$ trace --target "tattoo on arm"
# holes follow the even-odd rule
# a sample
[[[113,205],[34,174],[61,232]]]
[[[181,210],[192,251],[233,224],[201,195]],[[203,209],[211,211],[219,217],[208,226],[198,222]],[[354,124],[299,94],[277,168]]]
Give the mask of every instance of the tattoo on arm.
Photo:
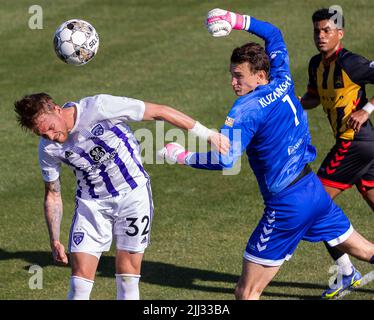
[[[47,182],[45,183],[46,191],[48,190],[48,191],[60,193],[61,189],[61,187],[60,180],[58,179],[56,180],[51,182]]]
[[[51,242],[59,239],[60,233],[60,227],[63,213],[63,209],[61,195],[60,190],[61,192],[61,185],[59,179],[51,182],[45,182],[45,192],[44,209],[45,217],[48,229]]]

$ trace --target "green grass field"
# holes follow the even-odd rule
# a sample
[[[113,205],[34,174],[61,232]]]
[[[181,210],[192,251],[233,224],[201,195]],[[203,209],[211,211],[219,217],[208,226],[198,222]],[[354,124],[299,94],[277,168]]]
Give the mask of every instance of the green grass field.
[[[53,265],[50,251],[48,234],[43,215],[43,200],[44,188],[37,161],[37,138],[20,130],[15,121],[13,102],[25,94],[44,91],[52,95],[58,103],[100,93],[128,96],[173,106],[187,113],[210,127],[220,128],[235,98],[231,89],[228,62],[232,49],[248,41],[258,39],[243,32],[233,32],[228,38],[214,39],[208,34],[203,24],[207,10],[218,7],[249,14],[275,24],[281,28],[288,47],[297,94],[303,94],[307,80],[307,65],[310,57],[316,53],[312,38],[311,14],[318,8],[335,4],[343,6],[346,22],[345,47],[374,60],[372,17],[374,1],[364,0],[331,2],[325,1],[259,1],[125,0],[75,0],[37,1],[43,7],[43,30],[30,30],[28,26],[30,0],[2,0],[0,12],[0,42],[2,46],[0,57],[0,165],[0,299],[65,299],[68,288],[70,269]],[[152,244],[146,251],[140,288],[142,299],[234,299],[233,290],[241,271],[242,255],[248,238],[262,214],[263,205],[255,178],[243,157],[240,175],[224,176],[217,172],[207,172],[167,165],[144,165],[151,176],[155,206],[155,217],[152,229]],[[332,263],[323,245],[303,242],[263,294],[263,299],[318,299],[331,275],[328,271]],[[57,59],[52,47],[53,32],[60,23],[71,18],[79,18],[92,22],[100,36],[100,47],[96,58],[85,67],[67,66]],[[351,189],[336,200],[350,218],[355,228],[374,242],[374,215],[355,189]],[[309,113],[311,135],[319,153],[313,167],[316,171],[324,156],[334,142],[326,116],[320,107]],[[92,295],[93,299],[115,299],[114,260],[112,251],[102,257]],[[66,246],[74,206],[75,178],[65,167],[62,177],[64,208],[61,238]],[[43,290],[29,290],[29,267],[36,264],[43,267]],[[370,283],[363,288],[344,298],[370,300],[374,298],[374,283]],[[372,266],[353,259],[364,275],[372,270]],[[144,127],[154,131],[155,123],[133,124],[133,129]],[[370,97],[374,94],[373,85],[366,90]]]

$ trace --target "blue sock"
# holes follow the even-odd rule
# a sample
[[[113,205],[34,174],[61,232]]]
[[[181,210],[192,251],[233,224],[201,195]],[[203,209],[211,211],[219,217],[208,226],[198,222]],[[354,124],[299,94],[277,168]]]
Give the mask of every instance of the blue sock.
[[[373,255],[370,261],[371,264],[374,264],[374,255]]]

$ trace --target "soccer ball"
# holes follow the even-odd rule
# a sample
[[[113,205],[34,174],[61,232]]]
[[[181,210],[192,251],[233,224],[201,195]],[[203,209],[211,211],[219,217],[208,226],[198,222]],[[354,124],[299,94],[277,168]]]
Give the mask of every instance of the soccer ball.
[[[53,42],[55,51],[58,57],[67,64],[78,65],[83,65],[89,62],[96,55],[99,45],[99,37],[96,31],[92,25],[84,20],[77,19],[73,19],[65,22],[60,25],[55,32]]]

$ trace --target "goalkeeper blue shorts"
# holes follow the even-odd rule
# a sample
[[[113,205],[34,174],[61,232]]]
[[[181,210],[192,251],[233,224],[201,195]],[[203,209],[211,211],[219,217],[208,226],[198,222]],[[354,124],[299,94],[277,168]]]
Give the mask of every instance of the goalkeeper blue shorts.
[[[345,241],[351,234],[353,230],[349,220],[343,212],[332,200],[317,176],[311,172],[294,184],[288,187],[265,202],[266,207],[263,215],[259,223],[249,239],[244,255],[246,260],[263,265],[270,266],[280,266],[283,262],[291,257],[298,244],[302,239],[310,242],[327,241],[330,246],[335,246]]]

